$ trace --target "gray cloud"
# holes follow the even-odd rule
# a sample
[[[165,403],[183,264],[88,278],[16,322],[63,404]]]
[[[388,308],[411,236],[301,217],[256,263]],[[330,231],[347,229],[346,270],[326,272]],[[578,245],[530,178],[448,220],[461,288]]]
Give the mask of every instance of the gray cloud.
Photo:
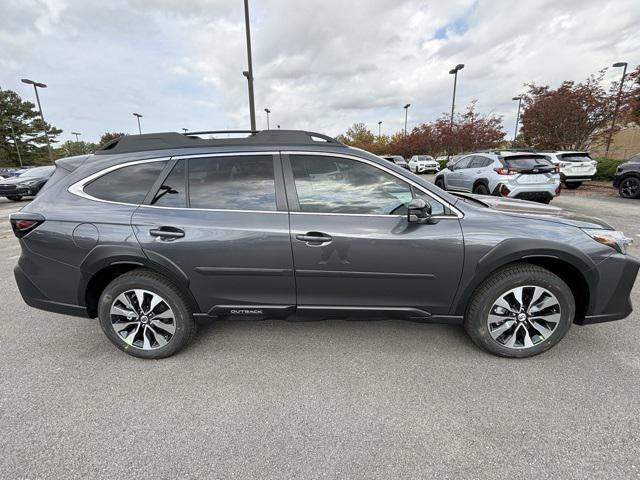
[[[618,60],[640,64],[640,11],[635,0],[602,1],[586,0],[513,2],[460,0],[449,2],[374,0],[337,1],[333,0],[251,0],[251,10],[258,126],[265,126],[263,107],[272,109],[272,123],[287,128],[308,128],[335,135],[357,121],[368,122],[373,129],[379,119],[388,133],[401,129],[404,119],[403,104],[410,102],[409,125],[431,120],[450,108],[452,79],[447,70],[459,62],[467,65],[460,74],[457,105],[461,108],[476,97],[480,110],[505,115],[506,130],[511,131],[515,107],[509,98],[522,91],[525,81],[554,85],[565,79],[580,79]],[[29,100],[33,93],[18,81],[26,75],[50,85],[41,95],[48,120],[67,131],[81,130],[87,139],[96,139],[104,130],[136,131],[133,110],[144,113],[143,127],[149,131],[248,127],[246,82],[240,73],[247,68],[242,3],[236,0],[117,0],[109,3],[96,0],[4,0],[0,28],[0,86],[17,90]]]

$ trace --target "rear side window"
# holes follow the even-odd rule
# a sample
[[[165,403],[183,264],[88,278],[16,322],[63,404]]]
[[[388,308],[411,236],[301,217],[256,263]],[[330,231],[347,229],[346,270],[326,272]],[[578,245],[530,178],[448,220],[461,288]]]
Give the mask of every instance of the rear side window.
[[[104,175],[96,179],[84,186],[84,192],[89,195],[99,199],[121,203],[138,204],[142,203],[148,192],[166,165],[167,161],[158,161],[138,164],[120,168]]]
[[[186,181],[185,177],[186,171],[186,160],[179,160],[170,173],[159,188],[151,202],[151,205],[167,207],[175,207],[177,208],[186,207]]]
[[[188,168],[190,208],[236,210],[276,211],[276,203],[273,156],[269,155],[214,157],[190,159]]]

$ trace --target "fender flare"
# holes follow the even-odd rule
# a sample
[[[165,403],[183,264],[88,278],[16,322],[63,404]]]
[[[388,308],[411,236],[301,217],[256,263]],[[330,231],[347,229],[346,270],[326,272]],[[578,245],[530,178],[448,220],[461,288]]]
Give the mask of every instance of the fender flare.
[[[451,314],[464,315],[469,301],[474,292],[492,273],[509,264],[533,258],[549,258],[566,262],[578,270],[583,276],[587,284],[589,292],[593,292],[599,280],[599,274],[595,264],[590,258],[578,249],[567,244],[549,240],[533,239],[507,239],[498,244],[478,260],[473,277],[466,285],[461,285],[452,305]],[[594,296],[590,294],[587,312],[592,309],[594,302]]]
[[[165,276],[187,294],[195,307],[199,308],[189,288],[189,278],[181,268],[169,259],[152,251],[145,252],[139,247],[124,245],[99,245],[92,249],[83,260],[80,266],[81,278],[78,288],[77,295],[79,305],[86,306],[86,294],[89,283],[96,274],[106,268],[120,264],[129,264],[151,269]]]

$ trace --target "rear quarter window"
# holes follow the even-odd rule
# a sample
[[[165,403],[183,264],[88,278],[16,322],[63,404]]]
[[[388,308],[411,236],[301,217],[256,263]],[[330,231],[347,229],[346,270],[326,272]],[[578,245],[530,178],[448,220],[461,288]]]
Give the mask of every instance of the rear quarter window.
[[[166,165],[167,161],[158,161],[138,164],[120,168],[101,176],[84,186],[83,191],[87,194],[98,199],[115,202],[133,204],[141,204],[150,189]]]

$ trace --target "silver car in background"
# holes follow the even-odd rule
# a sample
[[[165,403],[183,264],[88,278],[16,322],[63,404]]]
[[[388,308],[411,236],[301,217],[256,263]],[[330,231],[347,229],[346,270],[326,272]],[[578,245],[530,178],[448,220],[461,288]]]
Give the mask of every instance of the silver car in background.
[[[591,158],[588,152],[572,151],[556,151],[552,152],[543,152],[554,165],[558,166],[561,180],[567,189],[576,189],[585,181],[592,181],[597,172],[597,162]]]
[[[525,152],[506,152],[502,151],[490,153],[474,153],[466,155],[445,169],[436,176],[435,184],[444,190],[469,192],[481,195],[493,195],[548,203],[561,192],[560,178],[557,169],[545,155]]]

